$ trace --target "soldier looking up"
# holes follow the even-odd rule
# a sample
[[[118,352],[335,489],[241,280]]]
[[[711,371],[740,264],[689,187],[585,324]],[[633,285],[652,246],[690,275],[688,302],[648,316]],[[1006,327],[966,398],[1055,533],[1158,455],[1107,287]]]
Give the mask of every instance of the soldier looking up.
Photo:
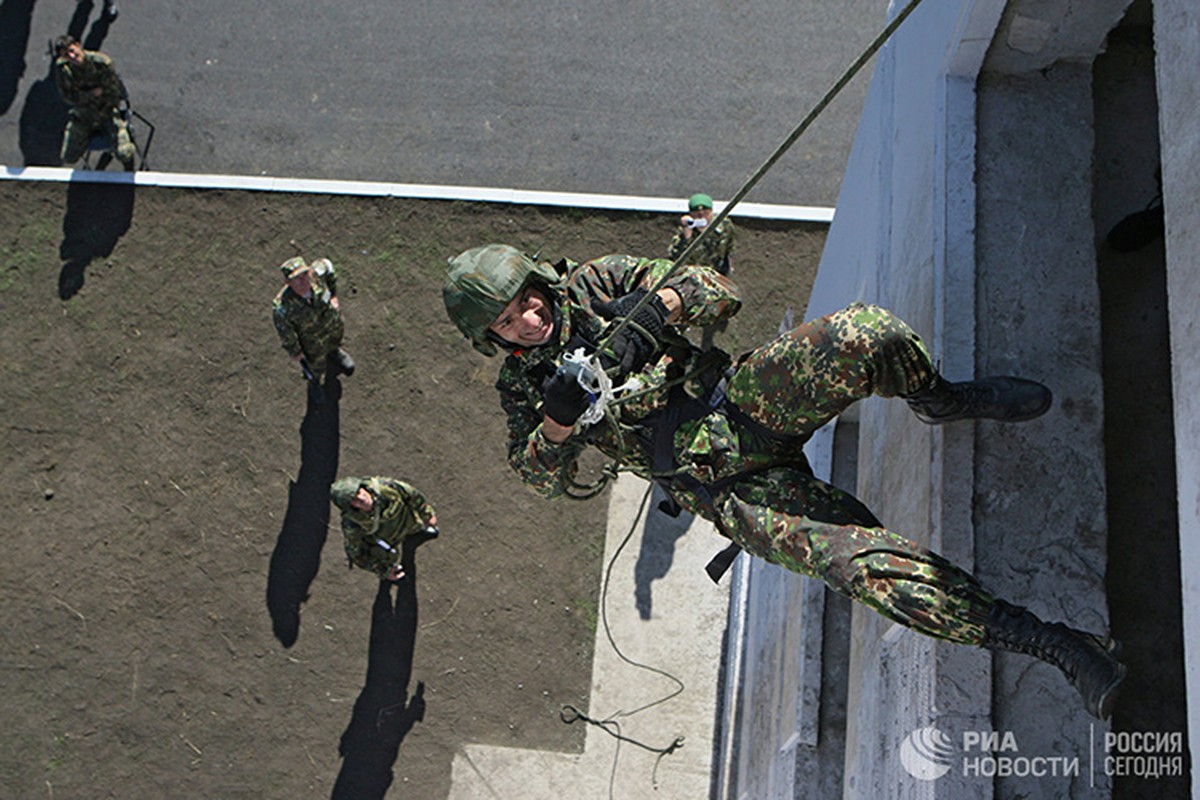
[[[682,254],[694,235],[698,235],[713,222],[713,201],[710,195],[697,192],[688,198],[688,213],[680,216],[678,229],[668,247],[668,258],[675,260]],[[702,243],[698,252],[694,252],[690,260],[694,263],[709,266],[724,275],[730,275],[732,268],[732,255],[736,233],[733,222],[725,218]]]
[[[286,260],[279,268],[286,283],[273,300],[273,320],[284,349],[292,359],[306,367],[306,377],[319,386],[319,381],[331,365],[347,375],[354,373],[355,365],[349,354],[340,347],[345,332],[337,294],[337,273],[332,263],[323,257],[308,265],[300,256]]]
[[[83,156],[92,135],[99,133],[110,137],[115,144],[116,155],[127,170],[133,170],[136,151],[121,104],[124,99],[124,89],[110,57],[99,51],[86,51],[73,36],[65,35],[55,41],[54,77],[59,93],[70,108],[60,157],[64,164],[74,164]]]

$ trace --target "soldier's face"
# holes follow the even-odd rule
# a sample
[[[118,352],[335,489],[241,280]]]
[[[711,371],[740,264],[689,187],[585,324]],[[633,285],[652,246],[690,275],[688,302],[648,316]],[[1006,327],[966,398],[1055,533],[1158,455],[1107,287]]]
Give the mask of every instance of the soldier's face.
[[[311,276],[309,272],[305,271],[290,279],[289,284],[293,292],[301,296],[308,296],[312,290]]]
[[[361,512],[372,512],[374,503],[373,497],[365,487],[360,487],[355,495],[350,502],[350,506],[354,509]]]
[[[547,300],[540,290],[533,287],[527,287],[511,302],[490,326],[490,330],[512,344],[523,347],[532,347],[547,343],[554,331],[553,316]]]
[[[75,65],[79,65],[83,63],[84,58],[82,46],[78,43],[73,43],[65,49],[64,56],[67,61]]]

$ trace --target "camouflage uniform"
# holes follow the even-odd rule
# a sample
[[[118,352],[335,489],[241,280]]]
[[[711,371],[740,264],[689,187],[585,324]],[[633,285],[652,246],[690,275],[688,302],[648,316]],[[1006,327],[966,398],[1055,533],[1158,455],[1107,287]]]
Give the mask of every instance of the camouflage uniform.
[[[84,51],[84,62],[76,67],[63,57],[56,58],[54,66],[55,81],[61,96],[70,107],[70,117],[65,131],[61,154],[62,163],[72,164],[82,158],[91,135],[101,132],[116,141],[117,157],[126,164],[131,164],[137,150],[130,136],[126,120],[119,107],[124,95],[121,84],[110,57],[98,51]],[[99,97],[93,93],[98,87],[101,91]]]
[[[331,496],[342,512],[341,521],[347,558],[356,566],[374,573],[382,578],[387,576],[389,570],[400,561],[402,542],[408,537],[430,528],[436,513],[421,492],[403,480],[378,476],[364,479],[342,479],[335,486]],[[371,512],[358,511],[349,505],[349,499],[360,486],[366,488],[374,497],[374,506]],[[354,487],[347,497],[347,490],[337,491],[343,487]]]
[[[727,218],[716,226],[712,233],[706,235],[700,246],[689,255],[689,262],[712,267],[725,276],[730,273],[730,262],[736,234],[734,224]],[[682,232],[677,232],[671,241],[668,250],[668,258],[676,260],[691,242],[701,234],[701,229],[693,229],[691,237],[685,240]]]
[[[344,333],[344,326],[339,310],[331,304],[336,295],[336,271],[329,259],[318,259],[310,265],[312,292],[309,298],[299,296],[288,286],[283,287],[273,300],[273,322],[285,350],[291,358],[303,354],[313,372],[319,375],[325,370],[329,356],[340,347]],[[302,259],[290,259],[283,267],[296,262],[302,266]]]
[[[882,526],[854,497],[813,477],[801,449],[812,433],[856,401],[874,394],[888,397],[909,395],[929,384],[936,373],[922,341],[906,324],[882,308],[858,304],[801,326],[742,358],[733,370],[724,370],[729,358],[717,350],[705,355],[691,345],[671,347],[639,377],[656,391],[619,406],[619,425],[607,419],[556,444],[542,434],[542,384],[554,371],[571,337],[595,338],[604,324],[589,309],[592,299],[607,300],[653,284],[670,266],[670,261],[608,256],[571,269],[559,295],[559,329],[553,343],[509,355],[496,383],[508,418],[510,463],[531,489],[549,498],[568,491],[580,452],[591,443],[641,476],[657,480],[682,507],[715,523],[720,531],[754,555],[800,573],[824,580],[830,587],[921,633],[960,643],[980,644],[993,599],[970,573]],[[705,268],[685,267],[667,284],[683,298],[682,325],[707,325],[733,315],[741,305],[736,287],[729,279]],[[662,384],[679,376],[687,379],[670,389]]]

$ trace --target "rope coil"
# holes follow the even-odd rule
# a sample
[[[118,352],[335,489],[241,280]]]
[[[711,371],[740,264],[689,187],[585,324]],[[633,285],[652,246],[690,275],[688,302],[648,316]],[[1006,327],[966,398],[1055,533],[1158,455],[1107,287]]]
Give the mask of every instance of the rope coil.
[[[587,353],[584,347],[580,347],[564,355],[564,366],[570,371],[575,373],[577,382],[592,400],[588,409],[580,416],[578,423],[584,427],[594,424],[604,418],[609,404],[618,401],[618,395],[627,392],[636,392],[642,388],[642,383],[637,377],[631,376],[622,384],[614,386],[611,377],[605,372],[598,358],[598,353]]]

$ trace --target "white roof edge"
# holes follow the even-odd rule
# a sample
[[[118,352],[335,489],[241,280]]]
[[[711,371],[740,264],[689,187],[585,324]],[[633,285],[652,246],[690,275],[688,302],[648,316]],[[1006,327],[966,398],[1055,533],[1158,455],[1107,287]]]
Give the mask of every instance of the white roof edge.
[[[0,166],[0,180],[103,183],[176,188],[225,189],[445,200],[452,200],[630,211],[683,213],[684,198],[672,198],[479,187],[271,177],[264,176],[210,175],[145,171],[132,173],[79,170],[61,167],[20,167]],[[828,223],[833,219],[835,208],[742,202],[731,216],[775,220]],[[725,205],[717,201],[715,210],[720,211]]]

